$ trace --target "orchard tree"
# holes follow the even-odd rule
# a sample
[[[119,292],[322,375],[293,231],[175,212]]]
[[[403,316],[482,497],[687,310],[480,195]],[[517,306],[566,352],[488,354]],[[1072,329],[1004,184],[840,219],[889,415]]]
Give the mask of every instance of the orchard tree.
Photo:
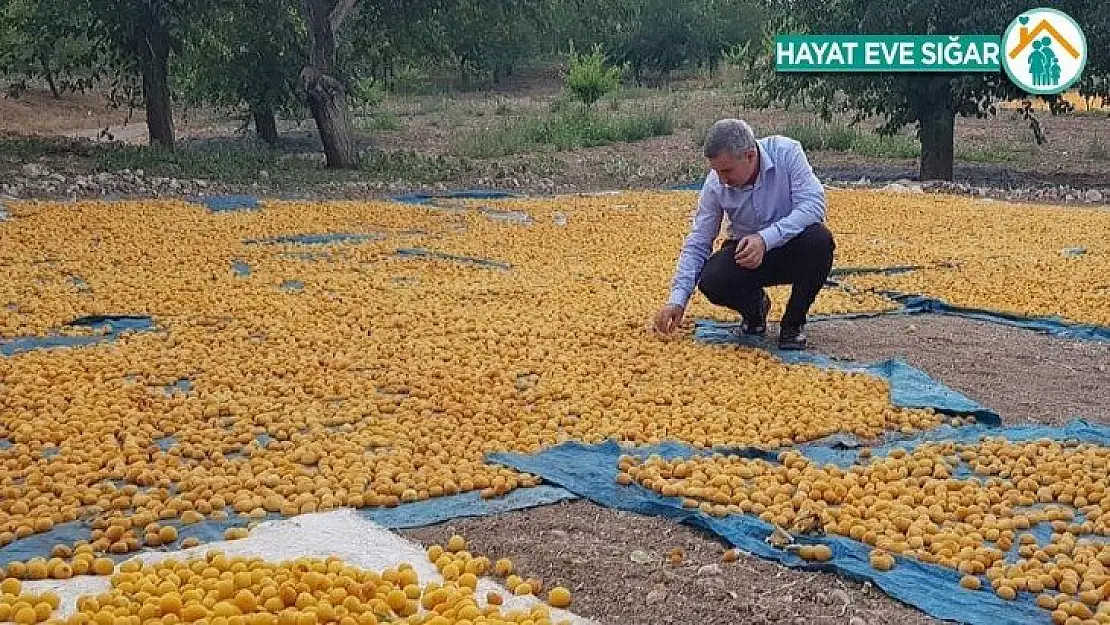
[[[335,65],[341,27],[355,9],[359,0],[301,0],[301,7],[307,27],[309,47],[308,52],[308,63],[302,69],[299,76],[300,88],[307,98],[309,107],[315,120],[325,152],[327,167],[332,168],[354,168],[358,166],[358,155],[347,98],[347,88],[342,81],[332,75]]]
[[[135,73],[141,76],[143,99],[150,143],[172,149],[175,144],[169,66],[171,53],[180,51],[182,36],[192,22],[201,23],[212,0],[84,0],[77,2],[65,0],[79,6],[89,6],[92,18],[88,36],[104,45],[111,53],[118,71],[124,74]]]
[[[25,90],[28,81],[40,78],[46,81],[54,98],[61,98],[65,91],[82,92],[91,87],[100,76],[100,49],[84,35],[87,25],[88,14],[77,11],[66,2],[46,0],[9,0],[0,10],[0,75],[10,78],[9,92],[16,95]]]
[[[1081,96],[1097,98],[1104,105],[1110,105],[1110,11],[1106,10],[1105,4],[1091,0],[1072,0],[1061,2],[1056,7],[1075,18],[1083,30],[1087,41],[1088,59],[1085,69],[1077,86]]]
[[[294,111],[300,103],[297,92],[298,69],[306,55],[306,32],[294,0],[240,0],[213,9],[203,24],[195,24],[185,38],[180,62],[176,68],[174,84],[189,102],[230,106],[246,105],[258,135],[273,146],[278,142],[276,113]],[[258,19],[260,15],[267,15],[265,20]]]
[[[916,125],[921,147],[919,179],[953,179],[955,116],[986,116],[994,113],[995,101],[1029,97],[1027,93],[1014,85],[1004,73],[846,73],[800,74],[774,72],[773,37],[777,34],[836,33],[883,34],[1002,34],[1013,19],[1025,10],[1039,6],[1036,2],[971,0],[961,3],[939,0],[926,0],[910,3],[875,1],[844,3],[799,2],[795,0],[772,0],[773,16],[761,45],[752,47],[747,62],[763,104],[779,103],[788,105],[803,97],[818,106],[821,117],[828,121],[836,111],[854,112],[853,124],[871,116],[886,118],[878,133],[890,135],[909,125]],[[1106,42],[1105,15],[1097,16],[1096,1],[1073,0],[1058,7],[1072,15],[1087,30],[1089,56],[1101,54],[1093,42]],[[1097,79],[1106,72],[1104,59],[1100,70],[1097,62],[1088,66],[1087,79],[1098,85]],[[1039,126],[1034,119],[1034,131],[1039,134]],[[1097,25],[1092,34],[1090,24]]]

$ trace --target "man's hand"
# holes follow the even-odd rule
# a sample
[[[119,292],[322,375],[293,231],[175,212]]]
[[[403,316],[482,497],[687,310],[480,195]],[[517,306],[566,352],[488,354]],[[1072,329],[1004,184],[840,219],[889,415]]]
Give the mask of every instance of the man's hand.
[[[684,307],[674,304],[666,304],[657,314],[654,321],[653,328],[656,332],[663,334],[669,335],[678,327],[682,320],[684,313]]]
[[[754,234],[743,237],[737,244],[734,257],[737,265],[745,269],[753,270],[757,268],[761,265],[766,249],[766,244],[763,239],[759,234]]]

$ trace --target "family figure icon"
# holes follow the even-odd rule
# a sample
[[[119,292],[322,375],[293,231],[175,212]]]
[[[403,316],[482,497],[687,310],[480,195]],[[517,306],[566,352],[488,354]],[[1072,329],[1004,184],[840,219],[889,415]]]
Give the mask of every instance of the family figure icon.
[[[1046,36],[1032,43],[1033,51],[1029,57],[1030,72],[1032,77],[1033,84],[1037,86],[1054,86],[1059,83],[1061,70],[1058,59],[1052,47],[1050,37]]]

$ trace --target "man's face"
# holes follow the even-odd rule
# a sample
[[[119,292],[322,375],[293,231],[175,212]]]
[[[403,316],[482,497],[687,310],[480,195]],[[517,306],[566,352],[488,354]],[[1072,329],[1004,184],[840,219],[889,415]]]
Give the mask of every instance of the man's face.
[[[738,157],[726,151],[709,160],[710,165],[717,173],[719,179],[724,185],[738,187],[748,182],[756,171],[757,163],[757,151],[753,148]]]

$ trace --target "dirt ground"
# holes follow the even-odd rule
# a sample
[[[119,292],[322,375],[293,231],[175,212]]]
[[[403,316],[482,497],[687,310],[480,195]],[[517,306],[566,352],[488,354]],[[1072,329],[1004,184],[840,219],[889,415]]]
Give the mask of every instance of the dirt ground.
[[[573,591],[575,612],[607,624],[782,624],[837,623],[857,625],[940,623],[872,588],[831,574],[793,570],[749,556],[727,565],[719,561],[726,544],[706,532],[665,520],[612,510],[584,501],[575,501],[487,518],[460,520],[404,533],[423,544],[442,544],[455,532],[467,537],[475,552],[512,559],[525,576],[538,576],[548,588],[560,584]],[[924,315],[812,323],[809,329],[812,350],[831,356],[869,362],[897,356],[1001,414],[1007,423],[1040,422],[1058,424],[1077,416],[1101,423],[1110,423],[1110,345],[1059,339],[1034,332],[950,316]],[[632,550],[646,550],[662,563],[672,548],[682,549],[686,558],[679,567],[658,563],[640,565],[629,559]],[[720,572],[699,569],[719,563]]]
[[[636,90],[612,104],[598,104],[606,112],[667,111],[674,121],[674,133],[637,142],[557,152],[540,151],[499,158],[480,158],[471,173],[491,179],[480,185],[477,180],[449,180],[452,185],[497,186],[515,189],[537,188],[544,192],[592,191],[619,188],[647,188],[698,180],[706,174],[698,146],[701,133],[716,119],[732,115],[748,120],[759,135],[788,131],[792,125],[818,122],[814,113],[804,110],[757,109],[747,106],[738,80],[721,78],[714,82],[679,82],[664,90]],[[956,182],[1000,188],[1067,184],[1077,188],[1105,186],[1110,177],[1110,113],[1093,111],[1057,116],[1041,110],[1037,114],[1049,142],[1037,146],[1028,123],[1009,110],[1000,110],[996,117],[956,119]],[[412,96],[391,96],[375,111],[353,111],[358,143],[362,149],[453,156],[459,140],[524,119],[549,114],[561,94],[554,70],[541,68],[518,76],[496,90]],[[132,144],[147,142],[143,110],[112,109],[97,94],[67,95],[58,101],[42,90],[29,92],[17,100],[0,98],[0,132],[54,134]],[[173,116],[180,147],[207,150],[260,145],[252,133],[244,133],[236,112],[178,108]],[[875,158],[853,153],[809,150],[809,158],[824,181],[853,181],[864,177],[876,183],[917,177],[916,159]],[[311,118],[279,121],[283,152],[319,159],[322,149]],[[860,128],[870,131],[880,120],[865,120]],[[382,117],[391,122],[379,128],[373,124]],[[977,155],[974,160],[960,159],[960,153]]]

